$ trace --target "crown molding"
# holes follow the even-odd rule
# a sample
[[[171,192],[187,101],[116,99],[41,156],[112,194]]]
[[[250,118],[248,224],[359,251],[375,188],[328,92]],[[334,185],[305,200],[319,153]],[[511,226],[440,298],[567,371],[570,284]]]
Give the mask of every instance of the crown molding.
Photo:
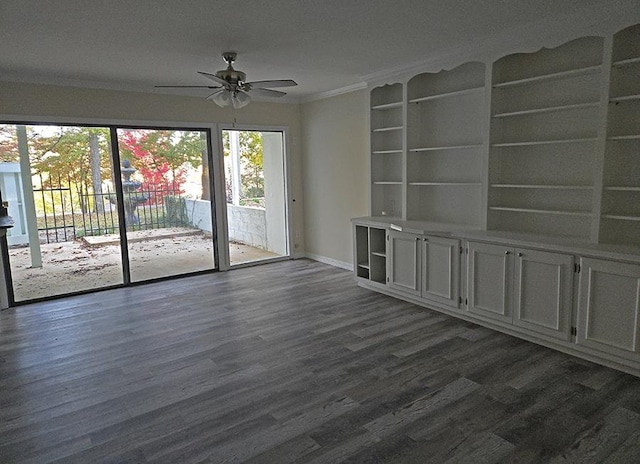
[[[310,96],[300,98],[298,103],[307,103],[340,95],[353,92],[355,91],[362,90],[367,88],[367,83],[363,81],[364,82],[360,82],[336,89],[318,93]]]
[[[543,48],[553,48],[577,38],[588,36],[605,36],[613,34],[629,26],[636,24],[640,19],[640,10],[631,10],[627,8],[620,8],[619,10],[611,11],[606,19],[602,18],[599,11],[586,11],[579,15],[566,15],[550,20],[537,21],[526,25],[508,29],[471,44],[450,49],[398,67],[380,70],[362,77],[370,86],[377,86],[386,83],[404,82],[421,72],[435,72],[452,69],[466,62],[475,61],[490,63],[504,56],[516,53],[528,53],[537,51]]]

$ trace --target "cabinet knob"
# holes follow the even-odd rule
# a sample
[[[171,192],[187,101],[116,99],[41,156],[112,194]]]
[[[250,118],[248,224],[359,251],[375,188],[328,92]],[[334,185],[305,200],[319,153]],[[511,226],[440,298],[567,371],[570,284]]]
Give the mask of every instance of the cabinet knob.
[[[518,257],[522,257],[523,255],[523,253],[519,252],[517,254]]]
[[[505,255],[509,255],[510,253],[507,249],[504,253]]]
[[[416,237],[416,241],[419,241],[421,239],[418,237]]]
[[[423,237],[423,241],[425,241],[425,242],[429,240],[425,237],[424,239]]]

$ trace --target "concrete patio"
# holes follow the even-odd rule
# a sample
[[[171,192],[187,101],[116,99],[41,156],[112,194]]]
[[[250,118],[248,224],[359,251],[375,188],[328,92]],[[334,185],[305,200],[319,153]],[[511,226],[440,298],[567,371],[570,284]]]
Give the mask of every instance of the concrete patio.
[[[21,301],[122,284],[122,272],[120,246],[116,235],[103,235],[64,243],[41,244],[42,268],[32,268],[29,247],[11,248],[9,252],[15,300]],[[215,260],[210,236],[197,230],[185,228],[166,228],[146,231],[128,233],[131,279],[135,282],[211,269]],[[231,264],[239,264],[278,256],[268,251],[238,243],[230,243]]]

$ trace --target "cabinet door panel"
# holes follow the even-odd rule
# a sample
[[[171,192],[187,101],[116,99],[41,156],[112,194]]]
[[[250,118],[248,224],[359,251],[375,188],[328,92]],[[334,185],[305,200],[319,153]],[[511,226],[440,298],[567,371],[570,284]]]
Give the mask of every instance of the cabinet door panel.
[[[570,324],[573,278],[573,256],[529,250],[516,250],[514,277],[514,325],[526,328],[547,335],[565,340],[570,340]]]
[[[420,237],[414,234],[404,233],[394,231],[390,231],[389,235],[390,243],[390,270],[389,274],[390,280],[389,285],[393,288],[414,295],[420,295]]]
[[[423,237],[422,256],[422,297],[458,308],[459,306],[459,241],[455,239],[436,237]]]
[[[580,287],[578,310],[578,327],[577,342],[603,351],[637,360],[640,349],[638,338],[640,306],[640,266],[603,260],[583,258],[581,262]]]
[[[468,308],[470,312],[511,323],[512,317],[510,306],[510,300],[512,272],[511,268],[513,249],[501,246],[469,242],[468,282]]]

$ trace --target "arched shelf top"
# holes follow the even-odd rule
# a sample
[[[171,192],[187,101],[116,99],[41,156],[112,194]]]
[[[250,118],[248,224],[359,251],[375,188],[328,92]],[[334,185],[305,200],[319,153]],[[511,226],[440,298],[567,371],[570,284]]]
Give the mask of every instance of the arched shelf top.
[[[477,61],[472,61],[458,66],[449,70],[443,70],[436,73],[431,73],[427,72],[418,74],[409,80],[407,85],[408,99],[411,104],[434,99],[451,97],[464,95],[468,93],[483,89],[485,84],[485,64]]]
[[[597,36],[588,36],[572,40],[554,48],[541,48],[536,52],[510,54],[495,61],[492,68],[492,86],[497,87],[503,87],[511,85],[519,85],[551,79],[560,79],[597,72],[601,71],[604,45],[604,38]]]
[[[371,109],[389,109],[402,106],[403,100],[403,85],[399,82],[394,84],[386,84],[376,87],[371,90]]]

